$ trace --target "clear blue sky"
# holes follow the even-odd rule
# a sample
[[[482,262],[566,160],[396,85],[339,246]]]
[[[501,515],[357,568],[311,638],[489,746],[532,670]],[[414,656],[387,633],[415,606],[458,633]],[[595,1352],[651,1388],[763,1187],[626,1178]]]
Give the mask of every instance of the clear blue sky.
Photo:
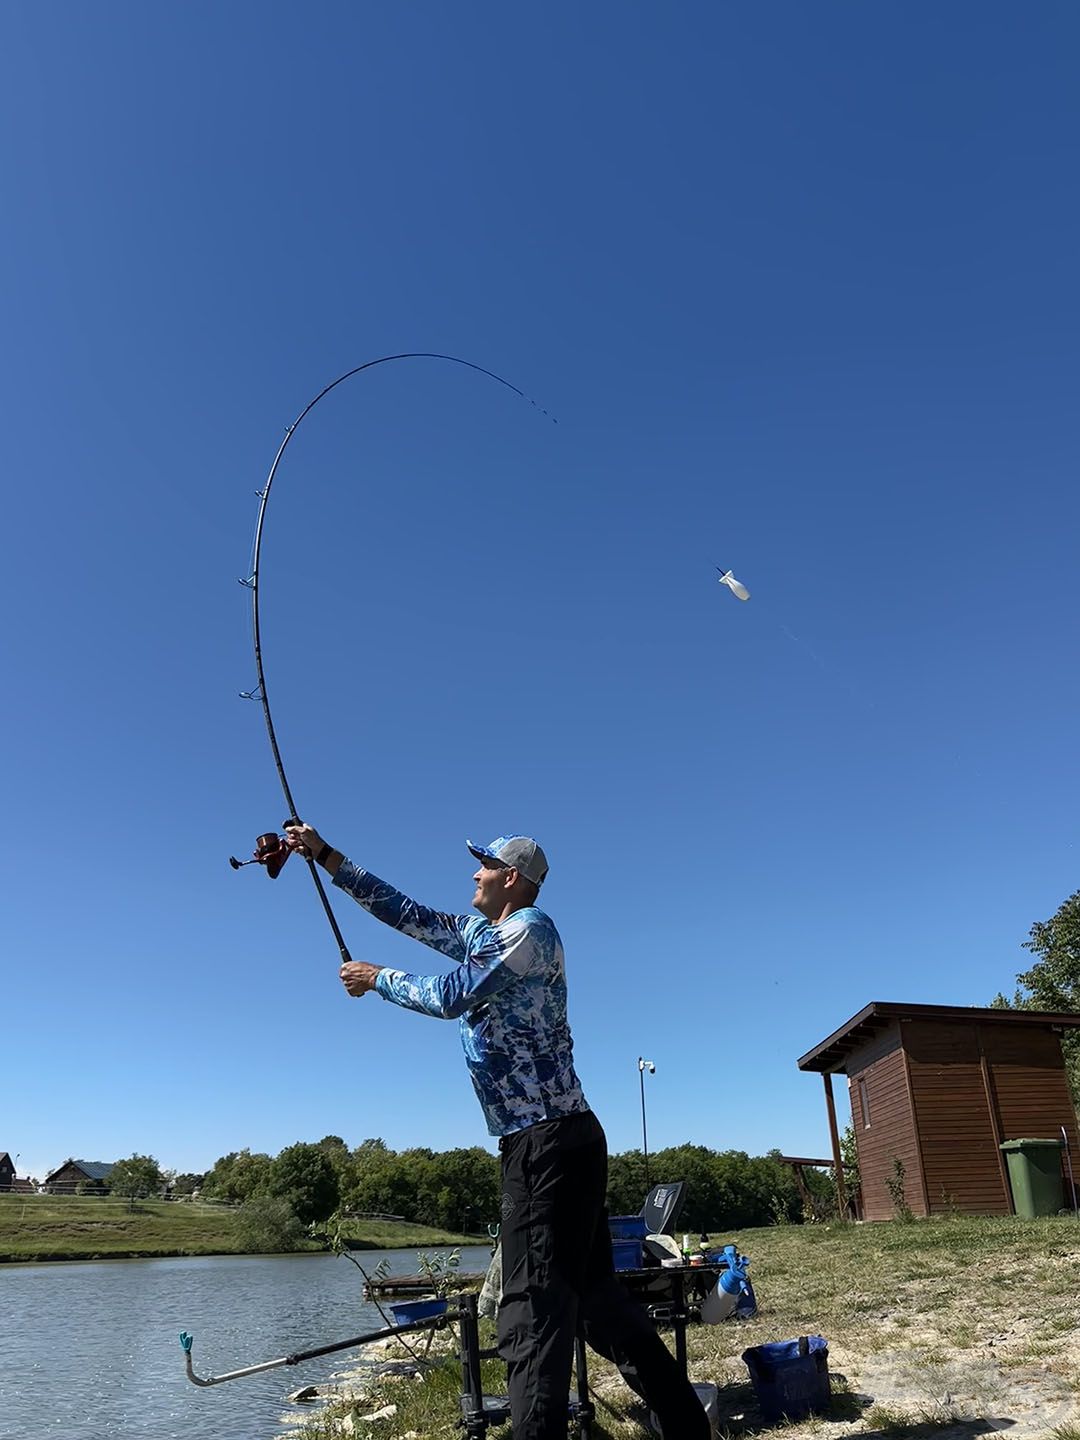
[[[577,1065],[616,1150],[640,1143],[636,1056],[650,1056],[650,1142],[827,1151],[822,1085],[794,1061],[870,999],[984,1004],[1028,962],[1020,942],[1077,887],[1079,195],[1076,6],[951,5],[300,5],[12,7],[7,13],[0,93],[0,289],[4,583],[4,1075],[0,1145],[38,1175],[70,1155],[109,1160],[137,1149],[185,1171],[241,1146],[267,1150],[328,1133],[440,1148],[486,1141],[451,1026],[343,995],[334,947],[303,868],[234,874],[225,861],[285,817],[258,708],[236,697],[253,682],[245,575],[260,488],[285,427],[324,383],[362,360],[400,349],[448,350],[500,371],[559,416],[557,426],[482,377],[425,362],[388,366],[338,389],[300,430],[278,475],[263,554],[265,661],[284,756],[301,812],[354,858],[430,904],[467,909],[472,869],[464,838],[535,832],[553,861],[546,901],[566,940]],[[340,902],[354,956],[420,970],[439,962]],[[717,585],[714,562],[733,567],[754,593],[744,606]]]

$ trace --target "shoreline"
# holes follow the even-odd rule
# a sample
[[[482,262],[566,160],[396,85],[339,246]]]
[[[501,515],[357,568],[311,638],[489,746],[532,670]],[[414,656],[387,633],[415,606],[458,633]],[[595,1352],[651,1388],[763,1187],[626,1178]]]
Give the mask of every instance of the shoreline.
[[[42,1263],[56,1263],[263,1254],[329,1254],[326,1239],[304,1235],[287,1249],[271,1249],[278,1237],[275,1233],[248,1236],[237,1222],[237,1211],[221,1207],[158,1201],[139,1201],[135,1206],[107,1197],[0,1197],[0,1266]],[[485,1239],[407,1222],[357,1221],[346,1243],[358,1254],[387,1250],[414,1250],[483,1244]],[[261,1240],[267,1249],[251,1249]]]
[[[173,1248],[102,1252],[45,1252],[23,1256],[0,1255],[0,1268],[30,1265],[168,1259],[242,1258],[247,1259],[283,1258],[310,1258],[334,1253],[327,1246],[284,1251],[250,1251],[235,1249],[194,1250]],[[387,1245],[367,1243],[350,1247],[361,1253],[367,1250],[381,1252],[405,1251],[412,1252],[425,1245],[433,1248],[486,1247],[490,1242],[479,1237],[461,1237],[420,1242],[420,1247],[415,1242]]]

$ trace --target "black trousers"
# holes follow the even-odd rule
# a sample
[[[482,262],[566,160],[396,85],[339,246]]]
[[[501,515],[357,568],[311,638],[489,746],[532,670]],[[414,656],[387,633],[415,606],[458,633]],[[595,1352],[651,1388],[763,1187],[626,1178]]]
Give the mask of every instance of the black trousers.
[[[514,1440],[566,1440],[573,1343],[580,1322],[588,1345],[622,1366],[633,1366],[642,1395],[660,1420],[665,1440],[709,1440],[710,1428],[705,1409],[644,1310],[615,1279],[605,1203],[608,1152],[604,1132],[592,1112],[539,1123],[500,1141],[502,1172],[501,1232],[503,1293],[498,1318],[499,1353],[507,1363]]]

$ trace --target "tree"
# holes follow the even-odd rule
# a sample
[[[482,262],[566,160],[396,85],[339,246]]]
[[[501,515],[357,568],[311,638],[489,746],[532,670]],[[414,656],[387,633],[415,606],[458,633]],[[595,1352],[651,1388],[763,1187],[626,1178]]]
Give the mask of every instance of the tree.
[[[346,1195],[353,1178],[355,1165],[351,1152],[343,1139],[335,1135],[326,1135],[317,1144],[317,1148],[323,1152],[331,1162],[337,1175],[340,1195]]]
[[[643,1205],[646,1193],[644,1154],[640,1149],[609,1155],[607,1201],[609,1215],[633,1215],[638,1213]],[[654,1163],[653,1176],[657,1183],[680,1178],[667,1171],[657,1171]]]
[[[266,1192],[271,1196],[285,1200],[304,1226],[326,1220],[338,1206],[339,1198],[338,1172],[328,1154],[316,1144],[297,1143],[282,1150],[270,1165],[266,1181]]]
[[[363,1213],[399,1214],[416,1220],[416,1195],[415,1178],[407,1174],[403,1158],[388,1148],[381,1139],[367,1139],[353,1152],[349,1181],[343,1193],[346,1208]]]
[[[118,1161],[113,1167],[109,1176],[110,1193],[130,1199],[129,1209],[134,1210],[136,1198],[144,1198],[160,1189],[163,1181],[161,1168],[154,1157],[133,1153],[131,1157]]]
[[[1033,924],[1023,947],[1040,958],[1027,970],[1016,975],[1018,987],[1011,1001],[999,993],[992,1003],[995,1008],[1017,1008],[1061,1012],[1080,1011],[1080,890],[1066,899],[1049,920]],[[1080,1033],[1074,1030],[1062,1036],[1062,1048],[1074,1103],[1080,1103]]]
[[[203,1193],[206,1197],[237,1203],[242,1203],[265,1189],[271,1163],[270,1155],[259,1152],[253,1153],[246,1148],[238,1152],[232,1152],[218,1159],[205,1178]]]

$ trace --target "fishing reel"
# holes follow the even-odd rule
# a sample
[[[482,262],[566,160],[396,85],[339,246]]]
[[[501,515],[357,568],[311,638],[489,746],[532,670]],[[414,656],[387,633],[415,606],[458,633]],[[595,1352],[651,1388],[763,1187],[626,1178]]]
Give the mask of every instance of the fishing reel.
[[[233,869],[237,870],[254,863],[264,866],[270,878],[275,879],[281,871],[292,852],[285,839],[273,831],[257,837],[255,850],[251,859],[241,861],[230,855],[229,862]]]

